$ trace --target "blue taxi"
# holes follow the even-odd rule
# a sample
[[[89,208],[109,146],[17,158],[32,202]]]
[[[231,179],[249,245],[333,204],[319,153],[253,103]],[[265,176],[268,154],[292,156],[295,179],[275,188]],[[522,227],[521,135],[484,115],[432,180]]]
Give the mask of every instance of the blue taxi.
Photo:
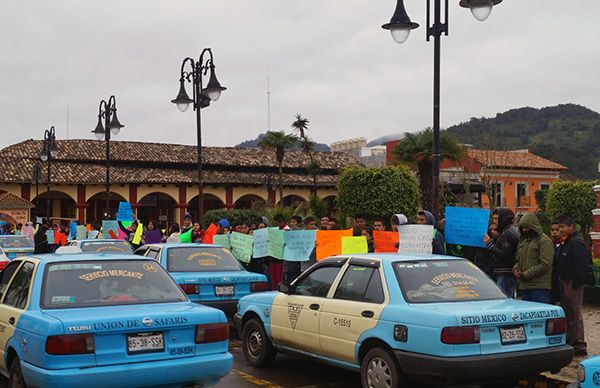
[[[88,253],[113,254],[128,255],[133,255],[133,250],[129,242],[117,239],[84,239],[80,240],[71,240],[67,242],[66,246],[74,246],[80,248],[83,252]]]
[[[220,309],[230,317],[236,312],[237,304],[239,299],[254,292],[268,291],[269,286],[265,275],[247,271],[227,248],[217,245],[189,243],[170,243],[166,244],[151,244],[145,245],[136,250],[135,254],[153,258],[169,271],[171,275],[192,301]]]
[[[567,386],[570,388],[596,388],[600,386],[600,356],[596,356],[585,359],[581,362],[578,369],[577,376],[577,383]]]
[[[6,254],[8,258],[12,260],[17,257],[32,254],[34,251],[34,241],[29,237],[25,235],[0,235],[0,247]]]
[[[340,367],[360,372],[363,387],[410,387],[410,380],[440,384],[504,384],[545,371],[556,371],[569,364],[574,350],[565,343],[566,321],[561,307],[509,299],[492,280],[468,260],[434,255],[369,254],[325,259],[312,266],[290,285],[282,284],[278,291],[247,296],[240,300],[234,323],[241,334],[243,352],[248,363],[255,367],[267,366],[273,361],[278,351],[308,356]]]
[[[0,273],[0,371],[9,377],[9,387],[89,387],[204,386],[213,384],[228,373],[232,365],[232,357],[228,350],[228,323],[222,311],[191,303],[164,269],[152,260],[131,256],[85,254],[78,250],[77,254],[34,255],[15,259]]]

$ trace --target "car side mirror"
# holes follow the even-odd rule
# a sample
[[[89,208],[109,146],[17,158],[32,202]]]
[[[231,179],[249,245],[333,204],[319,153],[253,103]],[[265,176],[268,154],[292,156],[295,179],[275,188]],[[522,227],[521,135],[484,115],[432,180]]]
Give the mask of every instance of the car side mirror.
[[[293,287],[290,284],[286,282],[283,282],[279,284],[277,290],[282,293],[290,295],[293,291]]]

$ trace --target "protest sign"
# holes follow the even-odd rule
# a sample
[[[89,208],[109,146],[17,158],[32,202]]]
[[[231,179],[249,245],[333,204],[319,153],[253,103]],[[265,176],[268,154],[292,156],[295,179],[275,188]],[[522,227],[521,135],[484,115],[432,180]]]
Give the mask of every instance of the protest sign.
[[[180,233],[179,235],[179,239],[181,243],[192,243],[192,236],[193,228],[191,228],[191,229],[184,233]]]
[[[132,240],[132,244],[139,245],[141,242],[141,240],[143,232],[143,224],[139,223],[135,232]]]
[[[217,234],[218,230],[217,226],[216,225],[211,223],[211,225],[206,229],[202,242],[208,244],[213,244],[213,239],[216,234]]]
[[[225,234],[221,235],[214,235],[212,240],[212,244],[222,246],[226,248],[230,249],[231,247],[229,235]]]
[[[77,225],[76,228],[76,239],[78,240],[82,240],[87,239],[87,229],[85,225]]]
[[[379,253],[393,253],[398,252],[399,246],[399,234],[396,232],[381,231],[373,230],[374,246],[374,252]]]
[[[398,229],[399,231],[399,253],[432,254],[433,229],[433,225],[400,225]]]
[[[444,236],[447,243],[451,244],[478,247],[484,248],[483,237],[488,231],[490,213],[489,209],[468,208],[450,207],[446,207],[445,212],[445,223]]]
[[[71,240],[75,239],[76,237],[77,223],[76,221],[72,221],[69,225],[69,234],[68,239]]]
[[[268,228],[268,256],[270,256],[281,260],[283,259],[285,239],[284,236],[285,231],[281,230],[277,228]]]
[[[55,240],[54,229],[49,229],[46,231],[46,235],[47,239],[49,245],[51,245],[55,244]]]
[[[121,201],[120,203],[119,201],[119,206],[117,214],[117,220],[120,221],[134,221],[133,212],[130,202]]]
[[[355,236],[357,237],[349,236],[341,237],[342,250],[342,254],[361,254],[368,253],[368,246],[367,241],[365,236]]]
[[[287,261],[308,261],[312,252],[315,248],[316,230],[291,230],[284,233],[284,237],[285,245],[283,258]]]
[[[342,253],[342,243],[341,238],[344,236],[352,236],[353,232],[351,228],[347,230],[318,230],[316,233],[316,259],[319,260],[323,259],[329,256],[337,255]]]
[[[109,239],[116,239],[118,238],[118,234],[119,228],[118,221],[110,220],[102,220],[102,225],[103,237]]]
[[[262,258],[268,256],[268,229],[264,228],[262,229],[258,229],[254,230],[253,235],[254,238],[253,255],[254,258]]]
[[[234,256],[240,261],[246,263],[250,262],[252,256],[253,244],[253,238],[252,236],[236,232],[233,232],[230,237],[231,250]]]

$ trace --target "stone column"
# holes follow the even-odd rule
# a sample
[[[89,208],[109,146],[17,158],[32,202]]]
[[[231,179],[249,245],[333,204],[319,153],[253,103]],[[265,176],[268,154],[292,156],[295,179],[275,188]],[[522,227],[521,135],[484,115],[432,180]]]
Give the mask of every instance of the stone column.
[[[593,256],[596,258],[600,258],[600,185],[593,186],[596,198],[596,208],[592,210],[593,218],[593,232],[589,233],[592,240],[593,248]]]

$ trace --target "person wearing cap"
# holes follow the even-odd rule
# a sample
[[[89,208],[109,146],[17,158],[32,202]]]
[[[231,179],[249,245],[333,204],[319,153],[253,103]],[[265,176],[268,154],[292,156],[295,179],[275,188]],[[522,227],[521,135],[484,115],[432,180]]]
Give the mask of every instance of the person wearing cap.
[[[223,219],[219,220],[217,224],[218,228],[218,234],[223,234],[227,233],[224,231],[227,230],[230,228],[230,224],[228,220],[229,219]]]
[[[185,213],[183,219],[183,223],[181,226],[180,233],[183,234],[187,233],[187,232],[193,228],[192,215],[189,213]]]

